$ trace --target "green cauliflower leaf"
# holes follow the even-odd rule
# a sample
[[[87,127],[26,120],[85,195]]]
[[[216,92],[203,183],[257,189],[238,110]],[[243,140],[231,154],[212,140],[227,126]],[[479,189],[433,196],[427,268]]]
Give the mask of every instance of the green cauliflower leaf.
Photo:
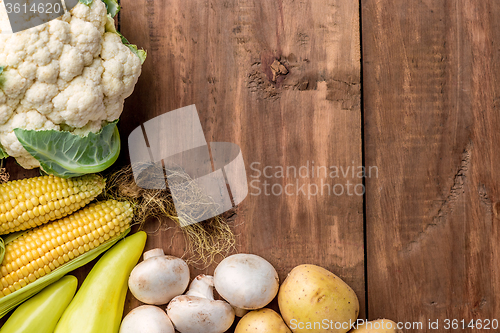
[[[119,133],[116,125],[117,120],[103,127],[99,133],[90,133],[84,137],[68,132],[52,130],[27,130],[18,128],[14,129],[14,133],[19,141],[23,146],[33,157],[39,161],[42,169],[46,172],[64,178],[74,177],[90,173],[100,172],[111,166],[118,158],[121,147]]]

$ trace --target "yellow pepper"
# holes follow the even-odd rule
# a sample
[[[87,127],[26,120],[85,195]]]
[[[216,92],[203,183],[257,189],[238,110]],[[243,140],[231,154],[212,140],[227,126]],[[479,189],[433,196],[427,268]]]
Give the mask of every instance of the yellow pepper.
[[[71,301],[77,289],[78,282],[76,277],[69,275],[62,278],[56,282],[46,287],[40,292],[20,305],[13,313],[0,330],[0,333],[52,333],[56,325],[62,314]]]
[[[53,333],[118,333],[123,313],[125,298],[127,293],[129,275],[141,256],[147,237],[145,232],[141,231],[125,238],[112,247],[109,251],[105,253],[92,269],[74,298],[63,314]]]

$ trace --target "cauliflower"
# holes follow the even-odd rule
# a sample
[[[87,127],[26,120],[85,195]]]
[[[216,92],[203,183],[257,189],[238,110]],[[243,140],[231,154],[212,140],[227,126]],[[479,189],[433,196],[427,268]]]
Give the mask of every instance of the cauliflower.
[[[132,93],[141,71],[141,60],[133,50],[123,43],[120,35],[116,33],[112,19],[108,16],[105,4],[99,0],[94,0],[90,6],[80,3],[60,18],[39,26],[12,35],[0,35],[0,64],[3,68],[0,84],[0,147],[9,155],[16,158],[17,162],[24,168],[40,167],[39,161],[31,156],[19,141],[13,131],[16,128],[31,130],[49,130],[66,131],[83,136],[90,132],[97,133],[104,125],[117,119],[123,110],[124,99]]]

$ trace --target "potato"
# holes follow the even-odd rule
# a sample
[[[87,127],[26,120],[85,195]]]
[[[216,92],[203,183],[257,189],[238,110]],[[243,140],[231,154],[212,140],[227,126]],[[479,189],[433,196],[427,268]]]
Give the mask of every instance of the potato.
[[[286,325],[280,315],[274,311],[270,309],[261,309],[247,313],[239,322],[235,330],[235,333],[240,333],[257,332],[262,333],[266,332],[279,333],[291,333],[290,329]]]
[[[402,331],[397,329],[397,324],[391,320],[385,319],[380,319],[372,321],[365,323],[354,326],[357,327],[348,333],[401,333]]]
[[[326,332],[335,333],[346,333],[356,321],[359,311],[359,301],[354,291],[341,279],[325,269],[314,265],[300,265],[293,269],[283,283],[278,294],[278,302],[281,313],[286,323],[294,333],[322,333]]]

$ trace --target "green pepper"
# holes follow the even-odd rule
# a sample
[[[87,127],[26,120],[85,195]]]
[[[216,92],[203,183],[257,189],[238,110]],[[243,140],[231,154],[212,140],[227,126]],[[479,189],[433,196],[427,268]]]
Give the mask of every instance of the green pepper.
[[[40,292],[20,305],[13,313],[0,330],[0,333],[53,333],[55,327],[57,323],[64,311],[70,303],[76,291],[78,283],[77,278],[68,274],[56,282],[46,287]]]
[[[85,280],[74,298],[63,314],[53,333],[118,333],[123,312],[128,286],[129,275],[141,256],[147,237],[145,232],[141,231],[125,238],[109,249],[95,265]]]

